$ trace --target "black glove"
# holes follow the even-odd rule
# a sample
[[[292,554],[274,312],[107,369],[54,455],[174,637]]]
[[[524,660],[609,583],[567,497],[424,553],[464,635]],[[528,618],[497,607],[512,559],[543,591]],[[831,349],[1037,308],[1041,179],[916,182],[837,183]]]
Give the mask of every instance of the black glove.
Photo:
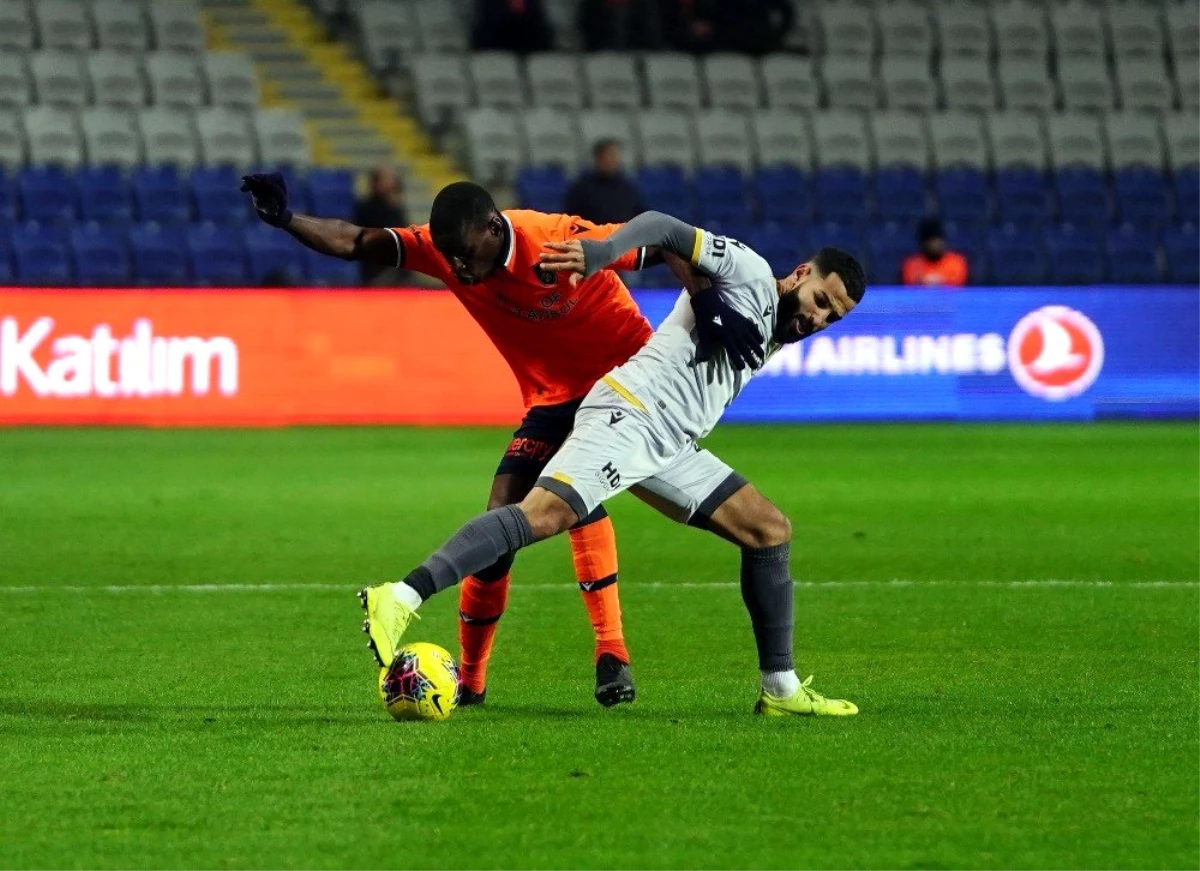
[[[254,209],[261,220],[274,227],[284,227],[291,221],[293,214],[288,205],[287,185],[281,173],[277,172],[246,175],[242,177],[241,191],[250,193]]]
[[[717,350],[724,348],[734,369],[740,371],[748,366],[753,370],[761,367],[764,361],[763,339],[760,330],[753,322],[726,303],[717,288],[709,288],[691,295],[691,303],[696,319],[696,328],[699,340],[699,348],[696,358],[697,362],[707,362]]]

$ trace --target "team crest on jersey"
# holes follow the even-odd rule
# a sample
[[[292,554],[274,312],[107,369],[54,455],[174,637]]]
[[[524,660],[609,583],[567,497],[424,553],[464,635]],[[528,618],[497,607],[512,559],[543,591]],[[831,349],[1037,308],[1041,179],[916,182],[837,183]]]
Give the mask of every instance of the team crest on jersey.
[[[554,286],[557,282],[557,278],[556,274],[539,266],[536,265],[533,267],[536,278],[545,286]]]

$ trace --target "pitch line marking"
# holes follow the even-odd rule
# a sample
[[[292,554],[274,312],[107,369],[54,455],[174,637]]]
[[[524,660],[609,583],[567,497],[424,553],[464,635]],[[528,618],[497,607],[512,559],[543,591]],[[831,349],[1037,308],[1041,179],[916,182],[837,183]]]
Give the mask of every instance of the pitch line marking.
[[[1200,580],[1164,580],[1119,582],[1100,580],[1038,579],[1001,581],[892,580],[830,581],[800,581],[796,586],[798,590],[862,588],[884,588],[961,587],[1013,589],[1058,588],[1133,589],[1200,589]],[[361,585],[321,583],[285,583],[235,583],[119,585],[36,585],[0,586],[0,594],[83,593],[101,592],[111,594],[143,593],[160,594],[173,592],[192,593],[282,592],[296,591],[353,592]],[[660,582],[630,583],[634,589],[731,589],[740,587],[736,582]],[[514,584],[512,589],[538,591],[572,590],[577,584],[565,579],[562,583],[546,583]]]

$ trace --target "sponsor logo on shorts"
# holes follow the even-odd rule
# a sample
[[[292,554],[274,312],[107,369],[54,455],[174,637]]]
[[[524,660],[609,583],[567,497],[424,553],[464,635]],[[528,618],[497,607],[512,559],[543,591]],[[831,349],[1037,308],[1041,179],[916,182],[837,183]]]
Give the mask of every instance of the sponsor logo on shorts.
[[[505,453],[507,457],[527,458],[541,462],[547,461],[557,449],[557,444],[538,439],[518,437],[512,440]]]
[[[596,474],[597,478],[611,490],[617,489],[620,485],[621,480],[620,473],[610,460]]]

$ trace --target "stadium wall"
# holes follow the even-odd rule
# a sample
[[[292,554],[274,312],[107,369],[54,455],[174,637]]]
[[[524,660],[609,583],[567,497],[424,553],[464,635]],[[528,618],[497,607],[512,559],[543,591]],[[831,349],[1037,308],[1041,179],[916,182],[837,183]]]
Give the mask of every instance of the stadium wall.
[[[170,426],[275,426],[299,424],[511,424],[520,417],[520,398],[505,363],[449,293],[424,291],[0,289],[0,425],[99,424]],[[780,351],[732,407],[726,419],[738,421],[911,420],[1088,420],[1105,418],[1194,417],[1200,414],[1200,298],[1194,288],[1104,286],[1092,288],[995,288],[949,292],[874,287],[853,317],[829,332]],[[666,316],[676,296],[669,292],[641,292],[637,300],[653,323]]]

